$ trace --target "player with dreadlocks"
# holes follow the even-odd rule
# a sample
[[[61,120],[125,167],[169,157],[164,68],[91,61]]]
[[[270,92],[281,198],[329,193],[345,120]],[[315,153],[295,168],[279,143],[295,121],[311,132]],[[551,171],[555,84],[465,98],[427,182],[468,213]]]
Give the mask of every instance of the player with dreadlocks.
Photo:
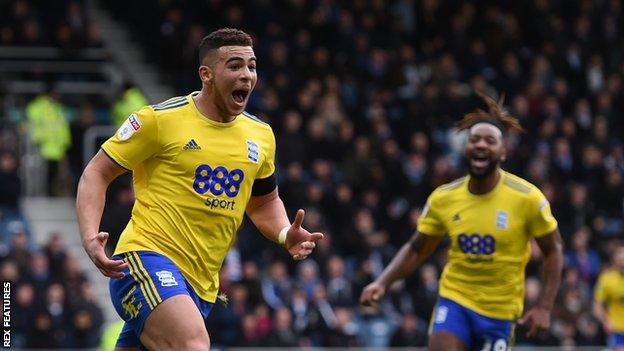
[[[505,137],[511,131],[523,131],[519,122],[502,107],[502,103],[479,93],[488,109],[475,109],[456,124],[459,131],[468,130],[468,138],[465,151],[468,166],[468,175],[439,187],[430,195],[419,219],[416,233],[400,250],[380,276],[363,290],[360,300],[363,305],[375,305],[392,283],[409,275],[432,254],[445,235],[449,235],[450,245],[447,263],[441,276],[438,301],[433,313],[430,327],[429,350],[436,351],[482,350],[487,351],[507,351],[513,338],[514,323],[526,326],[529,337],[550,326],[550,314],[561,278],[562,260],[562,245],[556,219],[552,216],[549,204],[542,192],[534,185],[502,169],[500,165],[506,158]],[[543,268],[543,288],[539,302],[520,319],[523,309],[525,268],[530,256],[530,241],[534,237],[544,255]]]

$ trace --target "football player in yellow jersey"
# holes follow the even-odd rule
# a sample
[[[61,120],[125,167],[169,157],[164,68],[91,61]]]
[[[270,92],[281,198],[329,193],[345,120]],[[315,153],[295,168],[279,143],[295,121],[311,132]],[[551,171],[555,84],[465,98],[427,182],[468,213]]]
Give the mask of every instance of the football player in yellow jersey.
[[[483,96],[489,110],[478,109],[466,115],[457,125],[459,130],[468,130],[468,139],[465,150],[469,171],[467,176],[437,188],[430,196],[419,220],[416,234],[404,245],[379,277],[362,291],[360,302],[365,305],[375,304],[392,283],[409,275],[430,256],[446,234],[451,241],[447,263],[441,276],[438,301],[432,317],[428,349],[435,351],[479,350],[488,351],[507,351],[513,335],[513,326],[516,321],[527,326],[529,336],[549,327],[551,311],[560,281],[562,265],[562,244],[556,221],[551,214],[549,204],[537,187],[501,169],[500,164],[506,156],[504,135],[510,130],[523,130],[517,120],[509,115],[494,99]],[[531,238],[535,238],[544,255],[544,288],[539,303],[518,320],[523,310],[525,267],[529,259]]]
[[[613,347],[615,351],[624,351],[624,243],[618,243],[612,254],[612,268],[603,271],[599,276],[595,289],[593,310],[595,315],[602,324],[605,331],[609,336],[609,346]]]
[[[266,237],[284,246],[295,260],[305,259],[315,247],[315,242],[324,236],[320,233],[310,233],[301,227],[304,217],[304,211],[300,209],[291,225],[277,190],[274,173],[275,140],[271,127],[243,110],[257,81],[255,57],[250,36],[239,30],[226,28],[215,31],[203,39],[199,47],[201,91],[143,108],[132,114],[87,165],[80,180],[77,197],[77,212],[83,246],[91,259],[104,275],[110,277],[110,288],[113,304],[125,323],[116,345],[116,350],[135,350],[146,347],[151,350],[209,350],[210,343],[204,322],[218,294],[218,273],[245,213]],[[103,249],[109,234],[99,231],[106,190],[112,179],[131,169],[136,197],[131,219],[121,236],[113,257],[108,259]]]

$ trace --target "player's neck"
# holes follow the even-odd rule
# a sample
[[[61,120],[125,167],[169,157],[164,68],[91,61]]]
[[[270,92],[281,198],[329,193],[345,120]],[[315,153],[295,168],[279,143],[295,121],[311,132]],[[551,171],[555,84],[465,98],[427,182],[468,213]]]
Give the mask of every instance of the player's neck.
[[[501,172],[499,168],[491,174],[485,177],[481,178],[470,177],[469,183],[468,184],[468,188],[469,192],[475,195],[482,195],[487,193],[493,190],[496,186],[501,176]]]
[[[221,113],[216,105],[213,100],[209,98],[208,94],[202,89],[197,95],[192,96],[193,99],[198,110],[204,117],[209,119],[220,123],[224,123],[231,122],[237,116],[226,116]]]

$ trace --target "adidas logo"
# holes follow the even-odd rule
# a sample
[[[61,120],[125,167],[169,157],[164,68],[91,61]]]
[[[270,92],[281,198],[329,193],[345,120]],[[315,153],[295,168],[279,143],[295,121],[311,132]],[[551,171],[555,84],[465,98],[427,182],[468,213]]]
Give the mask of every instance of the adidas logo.
[[[199,144],[193,139],[191,139],[183,148],[183,149],[188,150],[201,150],[201,148]]]

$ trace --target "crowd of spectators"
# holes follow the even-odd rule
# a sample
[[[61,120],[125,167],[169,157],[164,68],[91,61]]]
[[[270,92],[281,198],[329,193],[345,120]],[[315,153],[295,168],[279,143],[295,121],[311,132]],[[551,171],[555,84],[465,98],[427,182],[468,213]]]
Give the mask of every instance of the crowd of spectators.
[[[0,45],[9,46],[35,47],[39,46],[60,48],[68,52],[83,48],[99,48],[103,47],[100,30],[89,18],[83,1],[73,0],[51,1],[25,0],[13,0],[0,2]]]
[[[73,348],[93,348],[99,345],[104,319],[103,312],[99,306],[102,302],[96,300],[92,285],[79,266],[78,261],[67,253],[60,233],[52,233],[46,245],[40,249],[35,247],[29,239],[24,226],[12,229],[9,244],[4,246],[0,258],[0,275],[3,281],[10,281],[12,298],[11,313],[11,346],[17,349],[24,348],[41,348],[50,349]]]
[[[221,276],[221,288],[229,297],[229,304],[217,303],[207,325],[214,345],[261,346],[425,346],[427,325],[436,298],[439,274],[446,260],[443,247],[410,278],[394,287],[377,309],[363,309],[356,303],[361,289],[383,270],[398,248],[411,236],[425,199],[435,187],[463,175],[462,136],[454,132],[452,123],[478,105],[474,90],[498,97],[503,91],[509,111],[520,120],[527,133],[509,136],[509,154],[504,168],[538,185],[550,201],[565,243],[565,265],[551,330],[529,340],[518,330],[516,343],[539,345],[601,345],[606,341],[601,326],[590,313],[596,275],[605,267],[612,241],[624,238],[624,154],[623,91],[624,5],[620,0],[522,1],[357,0],[352,2],[291,0],[271,1],[140,1],[103,3],[117,18],[126,21],[138,41],[181,96],[201,87],[196,75],[198,41],[211,30],[224,26],[240,27],[254,35],[259,81],[248,110],[271,124],[277,136],[277,167],[280,192],[291,216],[300,206],[307,210],[305,227],[326,233],[312,257],[297,265],[278,247],[267,241],[248,223],[240,230],[238,242],[227,257]],[[103,225],[120,231],[120,218],[127,218],[133,197],[127,180],[110,193]],[[526,306],[534,304],[540,292],[540,251],[535,245],[527,270]],[[14,1],[32,8],[33,1]]]
[[[503,167],[540,186],[550,201],[566,245],[564,277],[550,331],[528,341],[519,330],[519,344],[560,345],[592,345],[605,343],[601,327],[591,314],[592,291],[597,274],[608,263],[609,243],[623,237],[624,155],[622,112],[624,15],[622,1],[435,1],[280,1],[280,7],[266,1],[181,3],[168,2],[154,8],[139,0],[129,7],[109,2],[109,7],[136,28],[136,36],[181,95],[200,88],[196,76],[196,43],[209,31],[222,26],[240,27],[254,34],[260,81],[248,109],[270,123],[277,134],[279,188],[291,215],[299,207],[307,208],[306,226],[328,234],[310,260],[296,265],[262,238],[249,224],[240,231],[238,244],[228,258],[222,274],[222,289],[230,294],[230,304],[216,308],[209,326],[214,343],[229,345],[425,345],[427,324],[436,296],[438,275],[445,261],[443,249],[375,310],[365,310],[356,305],[359,292],[388,262],[399,246],[409,238],[426,197],[437,186],[463,175],[462,137],[454,132],[452,123],[477,106],[474,90],[497,97],[504,91],[507,108],[518,118],[528,132],[509,138],[510,155]],[[534,304],[540,290],[539,250],[536,246],[527,270],[526,305]]]
[[[2,60],[3,68],[0,72],[0,103],[3,107],[0,123],[0,132],[8,131],[17,134],[27,129],[32,140],[40,150],[47,169],[47,195],[62,196],[72,195],[76,182],[76,177],[82,166],[82,139],[85,129],[96,124],[108,124],[111,120],[109,113],[111,103],[110,98],[115,96],[114,92],[82,92],[78,90],[58,89],[65,83],[101,82],[106,80],[106,71],[95,69],[110,57],[105,51],[99,27],[92,21],[84,1],[63,0],[59,1],[12,0],[0,2],[0,45],[3,50]],[[14,143],[8,143],[7,147],[13,152],[20,153],[21,140],[17,138]],[[81,68],[74,71],[68,69],[74,61],[80,61]],[[43,48],[44,50],[23,50],[26,48]],[[29,69],[24,69],[22,63],[27,63]],[[85,63],[93,63],[90,69]]]

